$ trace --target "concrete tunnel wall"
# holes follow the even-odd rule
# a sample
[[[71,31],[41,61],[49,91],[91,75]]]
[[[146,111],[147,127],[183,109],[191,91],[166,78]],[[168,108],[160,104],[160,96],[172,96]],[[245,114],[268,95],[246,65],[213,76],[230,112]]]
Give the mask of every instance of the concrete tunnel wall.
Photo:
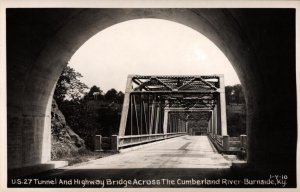
[[[51,136],[50,131],[50,110],[53,89],[62,70],[76,50],[91,37],[100,31],[114,24],[132,19],[149,18],[165,19],[186,25],[202,33],[219,47],[231,62],[239,77],[245,91],[247,108],[248,154],[248,165],[258,169],[269,169],[289,171],[295,175],[297,130],[296,107],[295,41],[295,9],[150,9],[7,9],[7,79],[8,161],[8,169],[12,169],[43,164],[50,161]]]

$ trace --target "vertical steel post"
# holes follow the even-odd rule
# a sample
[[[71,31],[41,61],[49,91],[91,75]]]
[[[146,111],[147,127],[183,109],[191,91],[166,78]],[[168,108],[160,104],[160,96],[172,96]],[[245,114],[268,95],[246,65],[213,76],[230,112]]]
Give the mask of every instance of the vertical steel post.
[[[130,123],[131,135],[133,135],[133,102],[132,95],[130,95]]]
[[[220,116],[221,122],[220,120],[221,128],[221,135],[227,135],[227,126],[226,109],[226,102],[225,91],[224,76],[222,75],[220,75],[219,78],[220,89],[219,90],[220,95],[219,100],[220,106],[219,104],[220,110]]]
[[[142,92],[140,95],[139,106],[140,104],[140,134],[143,134],[143,111],[142,106],[143,108],[142,103]]]
[[[130,94],[132,90],[132,77],[130,74],[127,79],[126,87],[125,92],[123,105],[122,110],[122,114],[120,122],[119,131],[119,136],[124,136],[125,134],[126,127],[128,114],[129,110],[130,98]]]
[[[135,111],[136,123],[137,133],[139,136],[140,132],[139,123],[138,118],[138,114],[137,110],[136,103],[135,95],[133,95],[133,103]]]
[[[147,116],[146,107],[144,102],[144,100],[142,104],[143,104],[144,113],[145,125],[146,134],[150,134],[148,132],[148,123]]]
[[[152,134],[153,133],[153,129],[155,114],[155,105],[154,98],[153,98],[151,106],[151,110],[150,121],[150,129],[149,134]]]
[[[156,108],[157,113],[156,114],[155,130],[155,134],[157,134],[158,133],[158,129],[160,116],[160,109],[158,105]]]

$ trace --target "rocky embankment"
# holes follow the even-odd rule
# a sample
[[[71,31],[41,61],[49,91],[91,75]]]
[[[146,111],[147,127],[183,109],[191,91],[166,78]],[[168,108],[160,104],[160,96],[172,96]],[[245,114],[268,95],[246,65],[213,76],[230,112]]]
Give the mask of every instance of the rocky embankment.
[[[57,104],[55,100],[54,99],[52,103],[51,116],[51,146],[52,144],[51,156],[52,160],[55,160],[76,155],[81,152],[85,151],[86,149],[84,140],[79,137],[72,129],[72,128],[67,125],[65,118],[61,111],[59,109]]]

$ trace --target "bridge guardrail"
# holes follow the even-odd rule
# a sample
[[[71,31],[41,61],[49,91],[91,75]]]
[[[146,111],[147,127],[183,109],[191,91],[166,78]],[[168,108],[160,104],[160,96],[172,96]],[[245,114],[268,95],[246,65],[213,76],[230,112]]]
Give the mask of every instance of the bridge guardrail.
[[[241,135],[238,137],[231,137],[227,135],[221,136],[222,135],[217,135],[209,134],[208,136],[218,151],[222,153],[228,153],[226,154],[237,153],[241,153],[239,152],[245,153],[247,148],[247,135]]]
[[[178,132],[176,133],[156,134],[133,135],[122,136],[114,135],[109,138],[110,140],[110,149],[116,151],[117,151],[121,148],[124,148],[133,146],[150,142],[176,137],[188,134],[185,132]],[[96,135],[95,138],[95,151],[102,151],[104,148],[101,146],[104,144],[103,139],[108,139],[104,137],[101,137],[101,135]],[[108,143],[107,140],[106,143]]]
[[[118,145],[118,149],[131,146],[145,143],[154,141],[166,139],[174,137],[181,136],[186,134],[186,132],[181,132],[177,133],[171,133],[163,134],[139,135],[130,135],[126,136],[118,137],[119,142]]]

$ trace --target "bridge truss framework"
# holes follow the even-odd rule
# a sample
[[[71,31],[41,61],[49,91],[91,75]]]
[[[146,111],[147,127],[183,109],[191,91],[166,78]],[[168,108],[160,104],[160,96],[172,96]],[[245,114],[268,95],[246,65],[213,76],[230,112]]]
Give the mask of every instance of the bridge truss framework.
[[[179,118],[179,115],[176,116],[175,114],[187,112],[201,112],[206,111],[208,114],[208,133],[213,136],[218,135],[223,136],[227,135],[226,109],[224,75],[188,76],[178,76],[156,75],[151,76],[129,75],[127,81],[119,131],[119,137],[136,137],[140,135],[144,136],[159,135],[164,135],[180,133],[180,134],[188,132],[186,125],[188,119]]]

